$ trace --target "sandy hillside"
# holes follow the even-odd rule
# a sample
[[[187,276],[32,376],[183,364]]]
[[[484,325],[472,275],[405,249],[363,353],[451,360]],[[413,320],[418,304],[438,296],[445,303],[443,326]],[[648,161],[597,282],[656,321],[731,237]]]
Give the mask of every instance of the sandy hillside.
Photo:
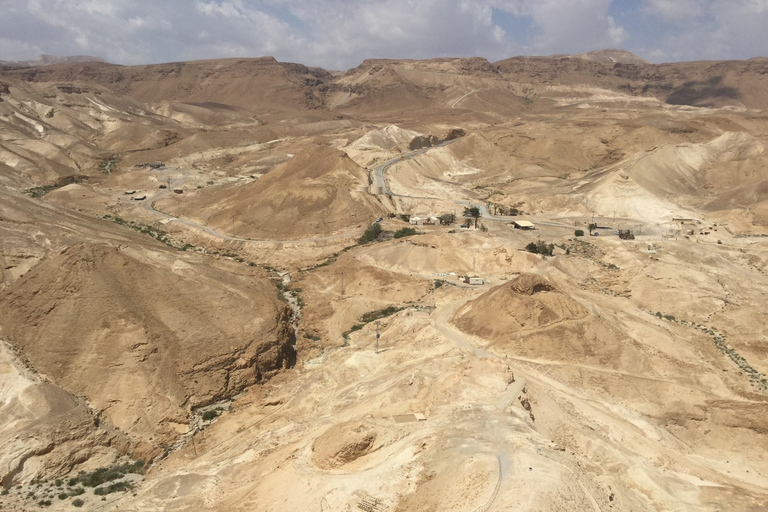
[[[83,401],[41,378],[26,367],[6,345],[2,344],[0,348],[0,412],[4,420],[0,429],[0,438],[4,447],[0,460],[0,481],[5,487],[15,480],[27,479],[41,473],[60,474],[67,473],[84,460],[96,465],[107,463],[129,448],[129,440],[117,430],[107,425],[99,426],[97,416]]]
[[[345,154],[330,147],[315,146],[306,149],[255,182],[233,190],[228,188],[205,190],[180,197],[171,197],[158,203],[158,208],[171,214],[194,219],[221,231],[232,233],[232,222],[238,236],[271,239],[286,239],[328,235],[341,230],[366,226],[385,211],[383,207],[365,191],[368,181],[366,173]]]
[[[236,277],[200,268],[198,262],[176,259],[174,255],[105,245],[81,244],[48,258],[3,292],[0,303],[3,319],[1,332],[28,356],[37,369],[77,394],[89,396],[93,406],[113,424],[139,438],[165,443],[188,428],[189,408],[221,400],[265,378],[292,361],[290,333],[285,328],[286,311],[278,305],[271,289],[248,271]],[[216,307],[209,303],[201,286],[216,296]],[[247,322],[237,322],[238,312],[250,311]],[[226,345],[217,341],[226,332]],[[248,308],[240,307],[247,300]]]
[[[294,335],[287,326],[288,311],[276,298],[276,292],[262,271],[234,263],[218,262],[172,250],[132,230],[106,222],[36,204],[28,198],[7,196],[3,208],[3,245],[1,253],[4,263],[0,336],[20,350],[34,368],[71,393],[89,398],[90,406],[110,424],[151,446],[171,442],[190,422],[190,408],[224,399],[269,376],[295,359],[291,346]],[[226,346],[218,341],[223,328],[229,332]],[[207,302],[215,296],[218,307]],[[24,229],[35,224],[36,232]]]
[[[765,407],[768,395],[768,350],[764,291],[768,285],[768,197],[765,190],[768,131],[765,60],[653,65],[618,49],[568,56],[516,57],[493,63],[481,58],[373,59],[343,73],[261,58],[124,66],[82,61],[0,69],[0,415],[0,507],[4,510],[72,510],[80,499],[84,510],[433,511],[504,510],[757,512],[768,508]],[[139,475],[116,475],[115,460],[134,468],[143,459]],[[435,226],[422,218],[455,213],[455,223]],[[378,238],[359,244],[360,235],[372,224],[381,228]],[[93,470],[116,480],[85,485]],[[477,208],[477,226],[463,215],[465,208]]]

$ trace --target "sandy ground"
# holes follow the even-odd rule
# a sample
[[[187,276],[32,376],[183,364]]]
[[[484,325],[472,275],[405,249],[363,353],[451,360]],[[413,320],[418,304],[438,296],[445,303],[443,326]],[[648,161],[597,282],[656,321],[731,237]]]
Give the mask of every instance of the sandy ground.
[[[368,63],[337,79],[323,98],[303,87],[314,79],[331,80],[318,70],[288,68],[268,59],[250,62],[251,76],[223,66],[228,82],[194,81],[188,73],[156,81],[152,69],[135,70],[129,97],[98,84],[13,83],[0,106],[3,139],[0,200],[0,335],[19,352],[0,347],[0,397],[3,481],[2,509],[37,510],[35,476],[49,479],[106,464],[117,453],[140,454],[138,442],[161,436],[168,452],[155,459],[132,493],[117,493],[104,500],[87,490],[83,510],[436,511],[450,510],[605,511],[756,511],[768,509],[767,389],[768,357],[764,291],[768,285],[767,121],[763,112],[724,102],[724,109],[681,106],[596,85],[574,71],[572,81],[544,84],[513,81],[514,60],[494,68],[481,59]],[[371,195],[372,167],[406,152],[413,141],[460,127],[465,137],[391,166],[384,176],[392,195]],[[418,226],[419,235],[391,239],[406,224],[398,215],[458,214],[452,226]],[[481,229],[458,228],[468,201],[492,212],[516,208],[518,216],[481,217]],[[53,189],[36,200],[19,194],[33,185],[50,184],[77,171],[89,179]],[[296,366],[258,344],[279,330],[283,348],[295,340]],[[201,422],[193,406],[222,399],[227,403],[218,419]],[[373,244],[355,245],[362,231],[378,218],[385,235]],[[554,247],[546,258],[523,250],[538,239]],[[516,218],[534,222],[532,232],[512,229]],[[71,510],[70,498],[53,502],[50,510]],[[620,240],[616,229],[633,229],[635,239]],[[167,163],[162,171],[140,166],[158,159]],[[461,283],[461,275],[481,277],[483,285]],[[181,65],[190,74],[205,63]],[[744,99],[759,106],[759,94]]]

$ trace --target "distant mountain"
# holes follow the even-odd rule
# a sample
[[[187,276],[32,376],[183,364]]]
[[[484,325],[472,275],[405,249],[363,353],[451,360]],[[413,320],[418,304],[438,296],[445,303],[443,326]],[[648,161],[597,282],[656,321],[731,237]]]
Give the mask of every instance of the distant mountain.
[[[6,61],[0,60],[0,66],[17,67],[36,67],[45,66],[57,64],[96,62],[105,62],[104,59],[96,57],[83,55],[69,56],[40,55],[36,59],[25,61]]]

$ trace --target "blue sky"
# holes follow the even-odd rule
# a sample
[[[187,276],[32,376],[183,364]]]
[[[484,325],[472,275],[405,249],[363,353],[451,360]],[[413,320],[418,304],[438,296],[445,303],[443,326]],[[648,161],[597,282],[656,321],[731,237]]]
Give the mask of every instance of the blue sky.
[[[576,53],[604,48],[627,49],[653,62],[711,59],[741,59],[768,54],[768,0],[293,0],[0,0],[0,60],[29,60],[41,54],[97,56],[118,64],[137,64],[211,58],[273,56],[280,60],[344,70],[357,65],[365,58],[423,58],[453,56],[482,56],[494,61],[513,56]]]

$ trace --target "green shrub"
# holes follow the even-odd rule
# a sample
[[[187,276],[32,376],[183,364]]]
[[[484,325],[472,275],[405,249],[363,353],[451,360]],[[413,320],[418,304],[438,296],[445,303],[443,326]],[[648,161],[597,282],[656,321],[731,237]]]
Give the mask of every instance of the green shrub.
[[[72,175],[70,176],[65,176],[58,179],[55,183],[31,188],[24,191],[28,195],[34,198],[38,198],[53,190],[75,183],[80,183],[88,180],[88,176],[80,175]]]
[[[417,232],[415,228],[402,228],[394,233],[393,237],[397,239],[400,238],[417,234]]]
[[[546,256],[553,256],[554,246],[553,244],[546,244],[543,240],[539,240],[536,242],[532,242],[526,245],[525,249],[529,252],[536,254],[540,254]]]
[[[578,229],[574,231],[575,236],[580,237],[584,236],[584,231],[580,229]]]
[[[64,500],[68,498],[69,496],[67,493],[63,492],[57,495],[60,500]]]
[[[373,223],[368,227],[358,241],[358,244],[361,245],[371,242],[377,239],[380,234],[382,229],[379,223]]]
[[[202,414],[202,419],[205,421],[210,421],[214,419],[220,415],[221,408],[216,408],[218,409],[213,409],[206,411]]]
[[[133,489],[132,483],[121,481],[120,482],[116,482],[105,487],[99,487],[94,490],[94,494],[102,496],[116,492],[121,492]]]
[[[390,306],[380,310],[373,311],[363,314],[360,320],[365,323],[369,323],[375,320],[390,316],[403,309],[395,306]]]
[[[81,499],[76,499],[72,501],[72,505],[78,508],[82,507],[84,505],[84,501]]]
[[[410,222],[410,215],[408,214],[403,214],[399,215],[399,217],[402,221],[407,223]]]

